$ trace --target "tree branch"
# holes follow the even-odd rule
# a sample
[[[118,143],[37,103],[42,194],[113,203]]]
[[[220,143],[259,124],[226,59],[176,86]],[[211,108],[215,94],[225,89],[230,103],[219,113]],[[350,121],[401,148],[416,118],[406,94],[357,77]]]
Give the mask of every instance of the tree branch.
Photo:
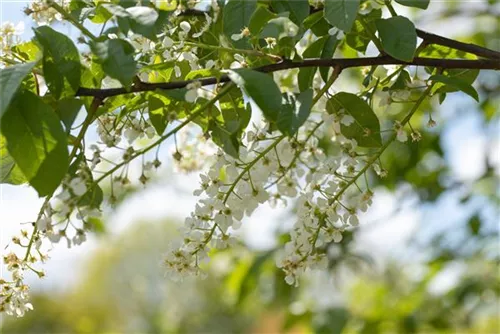
[[[266,65],[253,69],[260,72],[269,73],[289,69],[309,67],[338,67],[341,69],[356,67],[379,65],[410,65],[436,67],[446,69],[481,69],[500,70],[500,61],[483,59],[475,60],[466,60],[423,58],[415,58],[410,62],[401,61],[388,56],[383,56],[379,57],[351,58],[316,59],[306,59],[299,62],[295,62],[288,60],[273,64]],[[75,95],[78,96],[91,96],[103,99],[114,96],[130,93],[153,91],[158,89],[165,90],[170,90],[184,88],[190,83],[197,81],[204,86],[231,81],[227,75],[223,75],[220,77],[208,77],[199,79],[161,83],[141,83],[133,85],[129,90],[122,88],[96,89],[83,87],[79,88]]]
[[[461,42],[441,36],[426,32],[416,28],[417,36],[424,40],[428,44],[435,44],[452,48],[458,50],[477,55],[478,56],[486,58],[500,60],[500,52],[488,49],[474,44],[470,44]]]

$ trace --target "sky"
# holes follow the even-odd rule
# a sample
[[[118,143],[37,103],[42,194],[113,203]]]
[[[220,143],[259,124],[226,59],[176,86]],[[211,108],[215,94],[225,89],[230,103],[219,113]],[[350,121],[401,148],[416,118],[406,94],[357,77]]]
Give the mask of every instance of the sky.
[[[450,223],[467,215],[466,208],[459,206],[457,193],[439,201],[435,207],[423,208],[415,205],[410,198],[402,212],[392,215],[398,204],[399,192],[405,192],[404,186],[395,195],[382,190],[376,193],[373,206],[361,219],[360,247],[383,258],[391,256],[395,250],[403,249],[416,230],[422,227],[424,220],[427,226],[440,224],[444,214]],[[496,163],[497,175],[500,169],[499,136],[499,123],[484,133],[481,120],[476,114],[466,112],[467,108],[475,108],[474,102],[461,94],[453,94],[443,104],[437,120],[443,124],[443,141],[446,163],[452,166],[453,177],[462,180],[473,180],[484,171],[485,156]],[[190,194],[198,186],[198,178],[196,174],[186,175],[173,175],[171,165],[162,168],[161,181],[127,199],[116,211],[110,214],[107,223],[112,236],[116,235],[136,222],[146,220],[157,221],[171,218],[180,221],[194,208],[197,198]],[[67,249],[63,243],[57,245],[50,253],[51,259],[44,267],[47,273],[46,279],[32,278],[28,280],[39,291],[66,289],[71,282],[76,282],[82,262],[106,239],[91,237],[89,241],[80,246]],[[0,246],[3,250],[13,234],[19,231],[20,224],[34,220],[42,202],[33,190],[26,186],[0,185]],[[273,247],[275,230],[293,218],[287,210],[271,208],[265,205],[258,209],[252,218],[244,222],[241,233],[248,244],[257,249]],[[32,35],[30,20],[25,17],[21,10],[27,2],[0,0],[0,14],[2,23],[7,20],[16,23],[21,20],[25,22],[26,28],[23,38],[28,40]],[[437,28],[435,22],[422,22],[422,28],[450,37],[459,36],[472,28],[469,22],[452,22],[448,24],[440,24]],[[71,36],[77,36],[75,29],[69,25],[59,24],[55,27]],[[432,2],[432,6],[439,7],[439,2]],[[164,149],[161,154],[168,155],[168,149]],[[472,1],[470,6],[477,6]],[[456,118],[457,113],[463,116]]]

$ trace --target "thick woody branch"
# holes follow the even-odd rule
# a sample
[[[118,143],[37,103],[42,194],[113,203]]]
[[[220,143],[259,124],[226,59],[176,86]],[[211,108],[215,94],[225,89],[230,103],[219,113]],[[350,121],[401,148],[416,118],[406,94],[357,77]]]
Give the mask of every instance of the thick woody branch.
[[[313,67],[338,67],[342,69],[367,66],[380,65],[407,65],[436,67],[446,69],[467,69],[500,70],[500,61],[496,60],[481,59],[477,60],[466,60],[423,58],[415,58],[410,62],[401,61],[388,56],[380,57],[350,58],[316,59],[308,59],[298,62],[288,60],[255,68],[256,71],[267,73],[296,68]],[[103,99],[110,97],[129,93],[140,92],[154,91],[158,89],[163,90],[170,90],[184,88],[190,83],[197,81],[204,86],[231,81],[227,75],[223,75],[220,77],[209,77],[193,80],[180,81],[161,83],[141,83],[135,84],[128,90],[124,88],[95,89],[82,87],[76,92],[75,96],[91,96]]]

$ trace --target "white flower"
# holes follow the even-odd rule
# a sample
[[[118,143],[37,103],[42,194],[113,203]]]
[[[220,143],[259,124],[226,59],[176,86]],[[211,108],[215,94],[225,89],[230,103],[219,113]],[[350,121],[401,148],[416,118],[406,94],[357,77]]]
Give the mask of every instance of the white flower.
[[[340,40],[344,38],[345,36],[344,32],[336,27],[333,27],[329,29],[328,32],[329,35],[332,36],[336,37],[337,40]]]
[[[245,37],[251,36],[250,35],[250,30],[246,27],[242,29],[242,31],[238,34],[233,34],[231,35],[231,39],[234,41],[238,41]]]
[[[87,187],[84,180],[83,179],[79,177],[75,177],[70,181],[69,186],[73,192],[76,196],[83,196],[87,191]]]
[[[346,126],[348,126],[354,123],[355,119],[350,115],[344,114],[341,119],[341,123]]]
[[[186,21],[182,21],[179,25],[183,32],[188,33],[191,29],[191,25]]]

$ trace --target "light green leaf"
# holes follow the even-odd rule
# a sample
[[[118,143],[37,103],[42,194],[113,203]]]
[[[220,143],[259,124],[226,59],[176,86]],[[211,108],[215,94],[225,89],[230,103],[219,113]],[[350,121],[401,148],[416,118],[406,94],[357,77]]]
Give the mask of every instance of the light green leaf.
[[[34,30],[36,39],[43,49],[43,57],[42,62],[43,66],[44,78],[50,90],[57,99],[63,96],[73,96],[80,86],[81,69],[82,67],[78,50],[70,38],[63,34],[56,31],[48,26],[43,26]]]
[[[67,139],[56,113],[37,96],[29,91],[25,91],[21,94],[18,94],[2,118],[1,130],[7,141],[7,149],[22,172],[41,197],[51,194],[58,186],[68,170],[68,160]]]
[[[0,133],[0,183],[4,183],[16,185],[26,183],[27,180],[22,172],[8,152],[7,147],[7,143],[5,137]]]
[[[245,38],[235,41],[231,39],[232,35],[241,33],[244,28],[249,26],[252,15],[257,7],[257,0],[229,0],[223,8],[223,32],[234,45],[239,48],[248,48],[251,46]]]
[[[405,61],[412,61],[416,50],[417,38],[416,30],[414,25],[407,17],[398,16],[387,19],[381,19],[376,21],[377,29],[379,33],[384,51],[391,56],[397,59]]]
[[[326,20],[332,25],[345,32],[349,32],[356,18],[357,14],[360,4],[360,0],[325,0],[324,15]]]
[[[351,116],[354,120],[350,125],[344,125],[341,121],[341,133],[347,138],[356,140],[358,145],[362,147],[377,147],[381,146],[380,124],[377,117],[369,105],[359,97],[353,94],[344,92],[340,92],[332,97],[327,103],[327,111],[331,114],[338,113]]]
[[[289,12],[289,17],[293,22],[299,26],[301,26],[306,17],[308,16],[310,11],[309,4],[308,0],[271,0],[271,5],[278,13]]]
[[[133,46],[125,40],[117,39],[112,39],[104,42],[100,42],[92,44],[92,51],[95,53],[99,60],[105,73],[111,77],[118,80],[126,87],[130,87],[132,80],[136,73],[136,62],[134,59],[134,54],[135,50]]]
[[[229,72],[230,79],[240,87],[243,88],[246,93],[257,105],[263,112],[265,117],[270,121],[274,122],[277,120],[282,101],[281,92],[271,76],[267,74],[248,69],[237,69]]]
[[[168,113],[166,107],[165,109],[165,104],[171,103],[167,98],[163,96],[160,98],[152,94],[150,94],[148,98],[148,106],[149,118],[153,126],[156,130],[157,134],[161,136],[165,130],[168,123]]]
[[[479,97],[477,92],[473,87],[473,86],[466,82],[456,77],[453,78],[442,75],[434,75],[429,78],[429,80],[442,83],[453,87],[464,92],[479,102]]]
[[[17,91],[23,80],[31,71],[37,63],[34,62],[24,64],[20,64],[0,69],[0,121],[2,116],[7,109],[12,99]]]
[[[431,0],[394,0],[398,3],[404,6],[411,7],[413,7],[423,9],[427,9],[429,5],[430,1]]]
[[[278,129],[284,134],[290,137],[293,136],[309,117],[311,110],[313,94],[313,89],[309,89],[296,96],[291,94],[289,95],[285,95],[285,99],[288,103],[283,104],[282,108],[278,117],[277,124]]]

